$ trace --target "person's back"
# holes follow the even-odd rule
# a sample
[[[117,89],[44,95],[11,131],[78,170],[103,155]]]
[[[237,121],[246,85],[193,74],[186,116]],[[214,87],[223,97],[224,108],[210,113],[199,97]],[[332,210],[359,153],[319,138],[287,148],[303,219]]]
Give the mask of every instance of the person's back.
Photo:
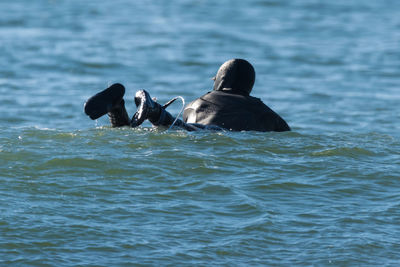
[[[201,97],[190,103],[185,109],[183,118],[186,123],[196,123],[206,125],[215,125],[230,130],[237,131],[248,130],[261,131],[289,131],[290,129],[286,122],[276,113],[267,106],[258,98],[253,97],[249,95],[254,84],[255,78],[254,68],[246,61],[242,59],[234,59],[226,62],[221,66],[215,78],[214,89]]]

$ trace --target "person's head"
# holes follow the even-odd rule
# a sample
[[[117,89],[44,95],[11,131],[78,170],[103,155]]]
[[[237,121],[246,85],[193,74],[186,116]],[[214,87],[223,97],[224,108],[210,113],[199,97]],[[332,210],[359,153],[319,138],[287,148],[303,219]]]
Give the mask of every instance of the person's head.
[[[247,61],[243,59],[231,59],[222,64],[214,78],[214,86],[213,90],[220,91],[226,90],[231,92],[245,95],[249,95],[253,87],[255,80],[255,72],[253,66]]]

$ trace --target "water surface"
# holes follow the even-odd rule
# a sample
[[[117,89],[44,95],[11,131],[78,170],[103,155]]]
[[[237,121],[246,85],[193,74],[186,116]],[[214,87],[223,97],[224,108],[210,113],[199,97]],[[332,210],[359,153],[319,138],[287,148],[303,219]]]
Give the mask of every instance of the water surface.
[[[0,266],[88,266],[177,265],[272,266],[276,265],[317,266],[396,266],[400,259],[400,194],[399,96],[400,72],[400,4],[396,1],[277,1],[273,0],[229,1],[133,1],[117,0],[112,2],[64,0],[19,1],[0,2],[0,132]],[[127,87],[126,101],[129,114],[134,113],[133,94],[140,89],[146,89],[162,104],[178,94],[191,101],[212,88],[212,79],[221,63],[234,57],[247,58],[254,66],[258,77],[252,94],[260,98],[288,122],[294,131],[285,133],[232,132],[187,132],[175,129],[167,131],[153,129],[148,122],[138,129],[110,127],[106,117],[93,122],[83,114],[83,104],[87,98],[116,81]],[[177,102],[168,109],[178,115],[181,105]]]

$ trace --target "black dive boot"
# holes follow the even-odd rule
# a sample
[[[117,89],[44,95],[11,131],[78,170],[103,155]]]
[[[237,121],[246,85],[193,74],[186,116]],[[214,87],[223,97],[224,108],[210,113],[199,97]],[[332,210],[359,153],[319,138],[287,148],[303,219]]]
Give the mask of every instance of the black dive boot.
[[[148,119],[153,125],[158,126],[170,127],[172,125],[179,127],[188,131],[195,131],[203,129],[216,130],[223,130],[217,126],[208,126],[197,124],[188,124],[179,119],[174,118],[170,113],[165,110],[170,104],[176,100],[176,98],[171,100],[163,106],[152,100],[148,92],[144,90],[139,90],[135,95],[135,103],[137,107],[137,111],[132,118],[131,122],[131,126],[136,127],[143,123],[144,120]]]
[[[114,106],[113,107],[107,114],[111,123],[112,127],[120,127],[130,125],[130,120],[125,107],[125,101],[122,99],[120,103]]]
[[[108,113],[111,123],[113,127],[125,126],[130,124],[129,118],[125,108],[123,97],[125,92],[124,86],[118,83],[112,85],[106,89],[100,92],[88,99],[84,106],[84,112],[93,120],[95,120]]]
[[[148,92],[144,90],[139,90],[135,95],[135,103],[137,107],[137,110],[133,117],[132,116],[131,125],[132,127],[136,127],[140,125],[147,119],[155,126],[170,126],[174,122],[175,118],[168,112],[158,103],[152,100]]]

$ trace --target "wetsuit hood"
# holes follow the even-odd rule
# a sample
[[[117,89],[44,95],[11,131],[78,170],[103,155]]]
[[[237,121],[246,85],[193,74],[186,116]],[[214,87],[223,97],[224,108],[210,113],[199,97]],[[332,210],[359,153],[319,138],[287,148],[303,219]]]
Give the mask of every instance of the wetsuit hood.
[[[255,72],[253,66],[247,61],[243,59],[232,59],[222,64],[214,78],[214,86],[213,90],[218,91],[228,91],[232,93],[240,94],[245,95],[249,95],[253,87],[255,80]]]

